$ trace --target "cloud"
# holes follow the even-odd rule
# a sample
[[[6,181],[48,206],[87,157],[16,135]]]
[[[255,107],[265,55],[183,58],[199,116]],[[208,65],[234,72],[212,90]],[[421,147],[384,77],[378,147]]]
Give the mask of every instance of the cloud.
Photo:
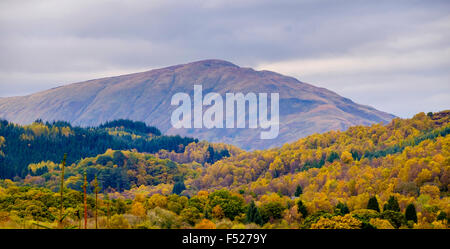
[[[417,25],[415,30],[401,31],[386,39],[363,43],[343,53],[325,54],[310,58],[279,61],[259,64],[257,68],[263,70],[271,70],[296,77],[307,82],[333,90],[358,102],[371,105],[382,110],[387,110],[401,117],[409,117],[420,111],[439,111],[450,107],[450,56],[450,46],[447,42],[450,38],[450,17],[445,17],[438,20],[434,20],[428,23]]]
[[[241,66],[263,68],[294,76],[303,81],[326,87],[354,100],[403,116],[423,110],[449,108],[444,96],[448,93],[449,65],[450,5],[449,1],[361,1],[303,0],[299,1],[281,0],[277,1],[261,0],[242,1],[202,0],[183,1],[161,0],[150,1],[86,0],[31,0],[21,1],[5,0],[0,2],[0,97],[25,94],[72,82],[145,70],[209,58],[218,58],[230,61]],[[381,99],[383,89],[402,89],[401,99]],[[415,106],[413,102],[417,95],[437,96],[421,106]],[[384,82],[396,82],[392,88],[379,83]],[[405,81],[414,82],[414,89],[405,85]],[[442,95],[433,95],[437,88]]]

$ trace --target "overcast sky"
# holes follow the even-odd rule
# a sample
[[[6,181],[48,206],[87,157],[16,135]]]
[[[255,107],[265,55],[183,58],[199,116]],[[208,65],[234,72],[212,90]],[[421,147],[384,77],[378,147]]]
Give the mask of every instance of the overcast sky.
[[[74,82],[141,71],[204,59],[223,59],[244,67],[270,70],[289,75],[317,86],[325,87],[353,100],[402,117],[409,117],[418,112],[437,111],[450,108],[450,1],[376,1],[300,0],[292,1],[194,0],[184,1],[156,0],[146,1],[60,0],[48,1],[0,0],[0,97],[23,95]]]

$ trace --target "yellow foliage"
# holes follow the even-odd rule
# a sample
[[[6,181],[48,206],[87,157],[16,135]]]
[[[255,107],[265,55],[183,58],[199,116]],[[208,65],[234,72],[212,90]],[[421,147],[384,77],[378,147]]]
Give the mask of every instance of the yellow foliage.
[[[221,205],[216,205],[212,210],[212,216],[215,218],[220,220],[220,219],[224,218],[224,213],[221,207],[219,206]]]
[[[141,217],[145,217],[146,215],[146,210],[141,202],[136,201],[136,202],[133,203],[131,207],[131,213],[136,216]]]
[[[377,218],[372,218],[369,223],[376,227],[378,229],[394,229],[394,228],[388,220],[381,219]]]
[[[348,214],[344,216],[335,216],[331,218],[327,218],[321,217],[318,222],[311,225],[312,230],[313,229],[357,229],[361,228],[362,222],[357,219],[352,217],[352,215]]]
[[[195,225],[195,229],[215,229],[216,227],[216,225],[211,221],[207,219],[202,219],[200,222]]]

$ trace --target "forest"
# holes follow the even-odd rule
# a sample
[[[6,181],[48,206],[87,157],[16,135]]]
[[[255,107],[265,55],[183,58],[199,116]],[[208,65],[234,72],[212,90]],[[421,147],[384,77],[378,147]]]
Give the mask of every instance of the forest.
[[[154,127],[148,127],[143,123],[126,120],[111,121],[98,127],[73,127],[65,122],[44,123],[39,120],[30,125],[22,126],[4,121],[0,122],[0,228],[48,229],[52,228],[93,229],[123,228],[166,229],[198,228],[213,229],[257,228],[282,229],[449,229],[450,209],[450,110],[433,113],[420,113],[409,119],[394,118],[389,124],[376,124],[369,126],[355,126],[343,131],[334,131],[311,135],[280,147],[266,150],[246,151],[230,145],[164,135]]]
[[[140,152],[154,153],[162,149],[179,152],[183,151],[184,147],[190,143],[198,140],[191,138],[176,136],[161,136],[161,132],[156,127],[148,127],[142,122],[138,122],[127,120],[117,120],[108,122],[97,127],[73,127],[68,123],[63,121],[49,122],[43,123],[42,120],[37,120],[32,124],[25,126],[16,125],[5,120],[0,120],[0,133],[2,137],[3,145],[3,152],[4,156],[0,158],[0,179],[11,179],[17,176],[22,178],[29,174],[28,167],[29,163],[37,163],[48,160],[56,162],[60,161],[64,153],[68,153],[67,162],[72,163],[85,157],[97,155],[103,153],[108,149],[126,150],[130,149],[134,149]]]

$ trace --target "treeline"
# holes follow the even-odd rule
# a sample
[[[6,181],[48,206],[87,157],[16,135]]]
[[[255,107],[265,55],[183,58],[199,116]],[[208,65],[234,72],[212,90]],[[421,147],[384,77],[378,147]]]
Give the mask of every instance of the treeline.
[[[160,136],[160,131],[153,127],[147,127],[144,123],[125,120],[121,120],[109,122],[100,127],[91,127],[87,128],[77,127],[72,127],[69,123],[60,121],[59,122],[45,123],[39,120],[30,125],[22,126],[11,123],[5,120],[0,120],[0,136],[4,140],[0,156],[0,178],[4,179],[7,178],[11,179],[17,176],[23,178],[29,173],[27,168],[30,163],[37,163],[43,161],[50,161],[57,162],[61,161],[61,157],[64,153],[68,153],[67,163],[71,164],[82,158],[95,156],[104,153],[107,149],[124,150],[134,149],[141,152],[155,153],[162,149],[180,153],[184,151],[185,146],[198,140],[192,138],[176,136]]]
[[[97,176],[98,184],[102,192],[111,192],[128,190],[140,186],[155,186],[161,184],[173,184],[178,180],[188,176],[193,177],[196,173],[191,165],[181,165],[168,159],[162,159],[158,158],[153,155],[129,151],[116,151],[108,149],[105,153],[92,157],[85,158],[74,164],[67,166],[64,173],[66,187],[74,190],[83,191],[83,176],[86,172],[86,177],[88,182],[92,182]],[[27,185],[45,187],[54,191],[59,191],[59,177],[61,173],[60,164],[49,161],[44,162],[29,164],[29,175],[20,181],[22,184]],[[95,190],[88,185],[87,192],[91,193]]]
[[[373,196],[364,200],[365,205],[360,209],[353,210],[344,202],[339,202],[329,210],[323,210],[313,211],[307,207],[301,195],[293,199],[273,193],[269,193],[256,198],[248,198],[244,195],[223,189],[210,192],[200,191],[192,197],[175,194],[145,196],[144,194],[136,194],[132,199],[112,199],[107,195],[101,195],[97,202],[92,195],[87,195],[86,206],[83,206],[83,192],[67,189],[63,191],[62,207],[66,217],[62,224],[58,222],[58,214],[61,202],[58,195],[46,188],[20,187],[7,180],[0,183],[0,228],[56,228],[61,226],[73,228],[83,228],[83,209],[87,208],[86,224],[88,228],[121,228],[168,229],[185,228],[216,229],[243,228],[346,229],[383,229],[406,228],[446,228],[450,220],[445,211],[441,211],[429,220],[429,226],[425,226],[420,220],[420,215],[417,211],[415,203],[410,203],[403,209],[395,196],[391,196],[386,202],[380,203],[377,197]]]
[[[122,119],[117,120],[109,121],[105,123],[100,125],[99,128],[118,128],[116,127],[122,128],[126,131],[133,133],[152,134],[156,136],[160,136],[161,135],[161,131],[155,127],[151,126],[147,126],[144,122],[138,121],[134,121]]]

